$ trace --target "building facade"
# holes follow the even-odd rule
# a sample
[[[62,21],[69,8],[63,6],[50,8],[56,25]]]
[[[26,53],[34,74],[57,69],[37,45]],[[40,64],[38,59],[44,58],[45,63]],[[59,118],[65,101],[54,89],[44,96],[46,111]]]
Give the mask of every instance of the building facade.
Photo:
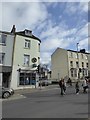
[[[8,32],[1,32],[0,30],[0,85],[2,85],[6,87],[9,87],[9,83],[11,79],[12,67],[12,63],[13,49],[14,39],[14,35]]]
[[[62,78],[62,77],[65,78],[65,77],[70,78],[73,80],[81,79],[82,78],[86,76],[88,76],[88,68],[89,64],[88,59],[90,54],[85,52],[85,50],[84,49],[77,52],[77,51],[70,50],[66,50],[61,48],[57,48],[55,52],[52,54],[51,59],[51,63],[52,79],[54,80],[58,80]]]
[[[41,40],[33,35],[32,32],[32,31],[25,29],[24,31],[16,32],[15,26],[13,26],[13,27],[10,34],[9,32],[9,37],[6,37],[6,45],[4,46],[1,44],[1,46],[2,48],[5,47],[6,49],[0,49],[2,55],[3,53],[5,57],[3,60],[3,54],[2,57],[1,57],[4,62],[2,65],[2,67],[7,66],[11,68],[10,70],[10,74],[8,74],[9,78],[8,80],[7,77],[8,76],[5,75],[4,76],[3,68],[2,71],[2,77],[3,75],[2,81],[2,85],[6,87],[12,87],[14,89],[19,89],[31,87],[36,87],[36,83],[38,76],[37,71],[36,73],[37,67],[40,63],[40,46]],[[1,32],[1,35],[6,34],[7,36],[6,32]],[[5,79],[7,83],[3,84],[4,83],[4,79]],[[6,74],[6,69],[5,68],[5,73]],[[5,63],[6,60],[7,65]],[[3,37],[2,40],[1,42],[3,41]],[[3,78],[5,77],[6,76],[6,78]],[[7,52],[8,50],[8,54]],[[11,65],[8,65],[9,64]]]

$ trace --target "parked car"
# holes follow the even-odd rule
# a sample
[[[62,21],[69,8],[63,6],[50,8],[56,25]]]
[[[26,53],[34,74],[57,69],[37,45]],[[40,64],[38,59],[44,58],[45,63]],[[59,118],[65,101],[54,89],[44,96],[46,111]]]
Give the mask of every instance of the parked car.
[[[48,86],[49,84],[48,80],[43,80],[39,81],[39,87],[40,85],[43,86]]]
[[[14,94],[14,90],[11,88],[9,88],[1,87],[0,90],[1,88],[0,92],[0,96],[3,98],[7,98]]]

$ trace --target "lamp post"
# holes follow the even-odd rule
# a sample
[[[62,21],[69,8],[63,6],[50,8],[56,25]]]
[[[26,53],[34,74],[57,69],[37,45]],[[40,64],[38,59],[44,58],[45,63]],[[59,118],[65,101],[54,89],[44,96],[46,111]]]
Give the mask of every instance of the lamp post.
[[[77,54],[78,64],[77,68],[78,66],[77,71],[78,69],[78,81],[79,79],[79,58],[78,51],[78,47],[79,43],[77,43]]]

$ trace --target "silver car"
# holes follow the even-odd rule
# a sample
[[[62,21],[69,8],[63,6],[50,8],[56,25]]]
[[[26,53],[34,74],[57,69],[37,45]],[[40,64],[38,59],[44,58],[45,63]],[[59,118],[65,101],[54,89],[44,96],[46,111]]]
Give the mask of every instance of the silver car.
[[[3,98],[7,98],[14,94],[14,90],[11,88],[0,87],[0,96]]]

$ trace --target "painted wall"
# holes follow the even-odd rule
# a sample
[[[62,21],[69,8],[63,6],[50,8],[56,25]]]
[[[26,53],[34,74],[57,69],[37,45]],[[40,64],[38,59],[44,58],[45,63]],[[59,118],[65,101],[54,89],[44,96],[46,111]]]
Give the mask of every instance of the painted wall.
[[[88,58],[89,55],[85,53],[79,53],[78,52],[79,59],[77,59],[77,52],[72,52],[73,56],[72,58],[71,55],[71,51],[67,51],[67,50],[61,48],[57,48],[55,52],[52,54],[51,59],[51,66],[52,76],[52,80],[57,80],[63,77],[67,76],[71,78],[71,74],[70,69],[72,68],[70,64],[70,61],[73,61],[73,68],[78,68],[76,66],[76,62],[79,62],[79,68],[83,69],[81,68],[83,68],[82,66],[82,62],[84,62],[84,68],[86,68],[88,69],[86,63],[88,63],[89,56]],[[77,77],[73,77],[72,79],[77,79],[78,77],[78,76],[77,74]],[[82,75],[84,74],[80,73],[80,77],[82,77]],[[83,58],[82,59],[82,54],[83,54]],[[78,74],[78,71],[77,73]]]
[[[11,66],[12,64],[12,56],[13,48],[14,36],[12,35],[7,34],[6,45],[5,46],[1,44],[0,45],[0,51],[1,53],[5,53],[5,57],[3,66]],[[1,33],[0,32],[0,34],[1,34]]]
[[[41,43],[39,41],[31,38],[21,36],[17,35],[16,36],[15,48],[14,55],[13,65],[12,78],[11,87],[15,89],[21,89],[19,88],[21,87],[18,88],[19,78],[19,74],[18,70],[19,68],[23,69],[27,69],[31,70],[32,68],[32,64],[33,64],[31,60],[33,59],[31,58],[35,58],[33,57],[37,58],[37,62],[35,64],[39,65],[37,64],[39,64],[38,57],[40,57],[40,53],[38,47],[38,43]],[[24,65],[24,54],[30,55],[30,61],[29,59],[30,63],[28,67]],[[26,46],[24,45],[25,43],[25,39],[32,41],[31,42],[30,49],[27,49],[23,46]],[[36,69],[35,67],[34,69]]]
[[[67,51],[63,49],[59,48],[58,48],[51,57],[51,66],[52,76],[52,80],[59,80],[59,79],[68,75],[68,70],[67,59],[68,61],[67,56]]]

